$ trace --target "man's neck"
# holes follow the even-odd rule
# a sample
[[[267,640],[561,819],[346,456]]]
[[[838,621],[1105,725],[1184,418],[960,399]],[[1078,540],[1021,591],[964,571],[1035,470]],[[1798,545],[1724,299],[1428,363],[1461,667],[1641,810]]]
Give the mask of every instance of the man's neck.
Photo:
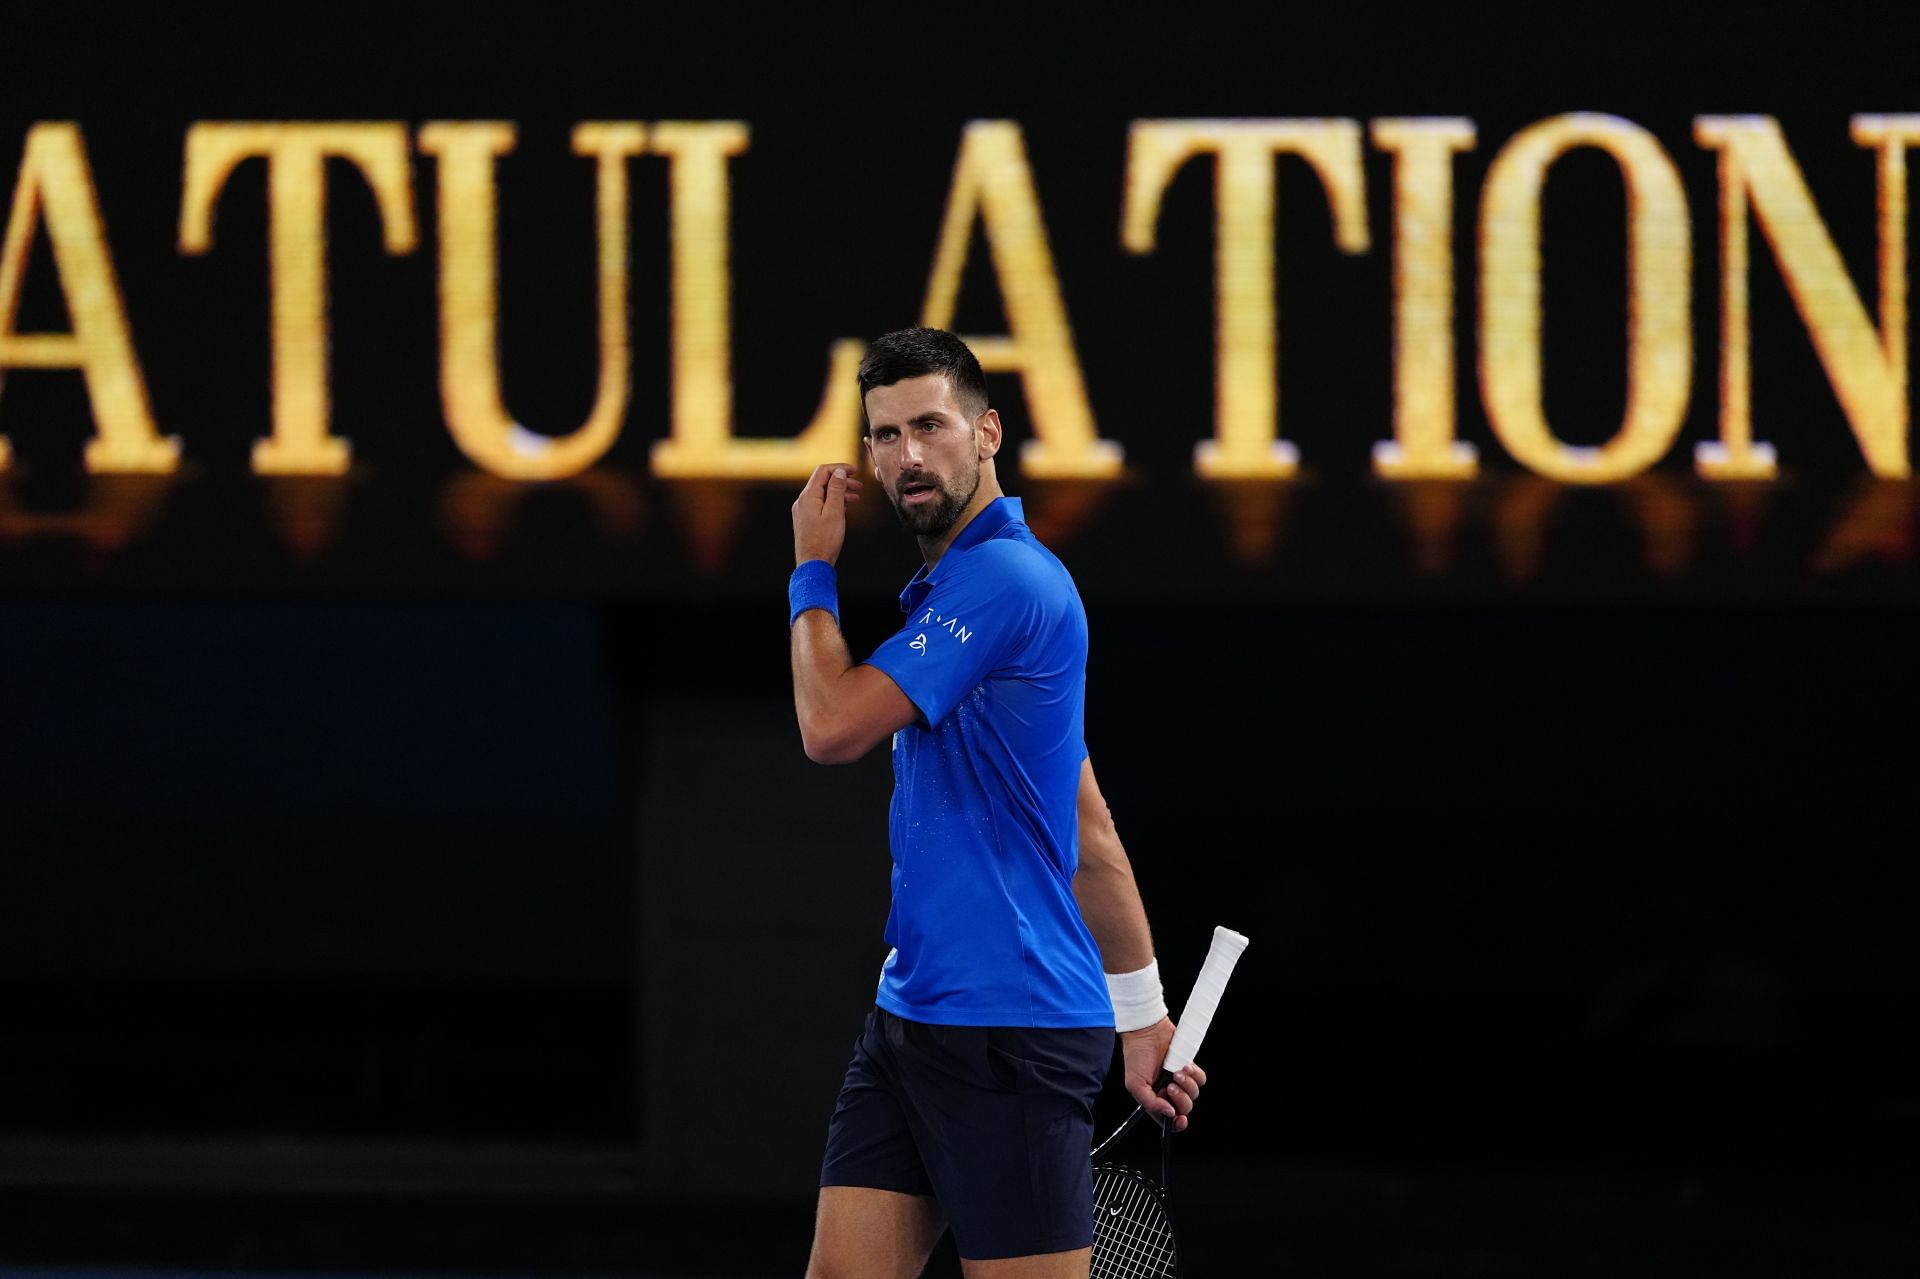
[[[917,539],[928,569],[934,567],[964,529],[992,502],[1004,496],[995,478],[983,474],[973,497],[966,508],[943,535],[938,538],[919,537]]]

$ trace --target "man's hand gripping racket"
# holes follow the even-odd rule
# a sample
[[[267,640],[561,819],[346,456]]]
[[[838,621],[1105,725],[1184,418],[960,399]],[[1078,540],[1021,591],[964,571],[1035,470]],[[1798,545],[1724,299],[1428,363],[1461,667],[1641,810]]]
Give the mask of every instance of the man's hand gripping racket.
[[[1210,1026],[1230,975],[1249,938],[1223,927],[1216,927],[1207,957],[1156,1073],[1152,1064],[1162,1041],[1144,1034],[1126,1042],[1124,1052],[1129,1091],[1142,1102],[1119,1127],[1093,1150],[1095,1233],[1092,1270],[1093,1279],[1133,1279],[1137,1276],[1168,1277],[1180,1274],[1179,1244],[1166,1198],[1169,1159],[1168,1142],[1171,1132],[1185,1127],[1192,1100],[1206,1076],[1192,1062]],[[1101,1155],[1131,1129],[1143,1113],[1152,1113],[1163,1125],[1159,1180],[1125,1165],[1098,1162]]]

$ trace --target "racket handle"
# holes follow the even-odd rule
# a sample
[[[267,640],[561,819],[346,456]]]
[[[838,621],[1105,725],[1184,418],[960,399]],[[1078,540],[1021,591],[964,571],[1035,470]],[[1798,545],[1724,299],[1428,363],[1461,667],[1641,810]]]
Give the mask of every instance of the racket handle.
[[[1165,1072],[1176,1071],[1188,1065],[1196,1055],[1209,1028],[1228,980],[1241,954],[1250,942],[1247,936],[1218,925],[1214,930],[1208,955],[1180,1016],[1164,1067]]]

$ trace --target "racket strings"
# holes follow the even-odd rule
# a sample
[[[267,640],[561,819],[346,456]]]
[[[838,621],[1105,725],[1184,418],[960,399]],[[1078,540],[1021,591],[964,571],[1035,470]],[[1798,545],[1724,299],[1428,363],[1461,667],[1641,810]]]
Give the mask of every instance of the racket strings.
[[[1110,1175],[1103,1170],[1096,1175],[1094,1202],[1094,1242],[1091,1279],[1166,1279],[1179,1273],[1171,1222],[1157,1193],[1147,1182],[1132,1174]]]

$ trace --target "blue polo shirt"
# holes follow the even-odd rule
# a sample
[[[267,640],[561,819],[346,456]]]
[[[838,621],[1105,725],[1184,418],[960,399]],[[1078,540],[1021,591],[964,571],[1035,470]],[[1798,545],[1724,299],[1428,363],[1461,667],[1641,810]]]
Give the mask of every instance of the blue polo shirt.
[[[1071,891],[1078,855],[1077,798],[1084,746],[1083,713],[1087,633],[1084,609],[1068,571],[1027,529],[1019,500],[1002,497],[976,514],[933,568],[922,567],[900,596],[906,623],[867,662],[890,676],[920,711],[920,720],[895,734],[891,753],[896,783],[890,813],[893,894],[885,938],[894,949],[882,969],[876,1002],[898,1016],[931,1024],[1038,1027],[1111,1027],[1113,1015],[1097,948]]]

